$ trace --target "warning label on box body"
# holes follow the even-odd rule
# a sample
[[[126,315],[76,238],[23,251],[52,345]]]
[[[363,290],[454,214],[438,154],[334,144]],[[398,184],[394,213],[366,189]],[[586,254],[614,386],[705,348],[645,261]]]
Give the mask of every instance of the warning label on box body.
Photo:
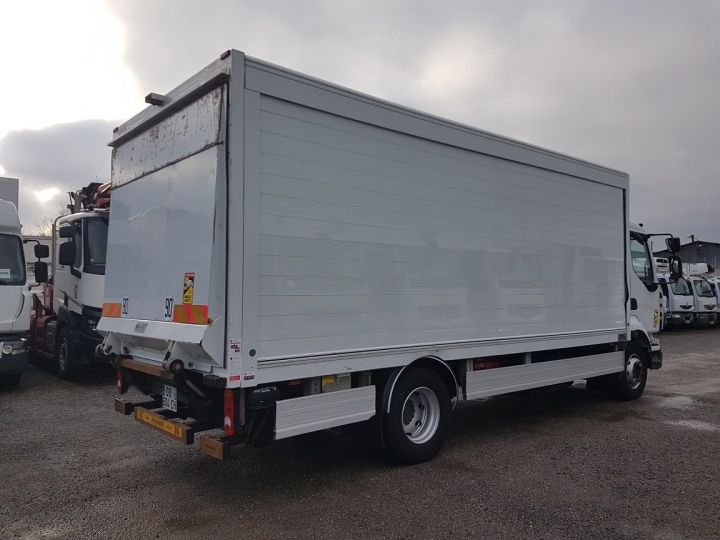
[[[195,279],[195,273],[185,273],[183,283],[183,304],[193,304],[194,295]]]

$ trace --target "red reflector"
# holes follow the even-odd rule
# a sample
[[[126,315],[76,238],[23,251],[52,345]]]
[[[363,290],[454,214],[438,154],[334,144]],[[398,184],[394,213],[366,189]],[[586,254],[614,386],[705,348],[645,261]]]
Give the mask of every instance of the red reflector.
[[[232,437],[235,433],[235,392],[229,388],[224,391],[224,432],[227,437]]]
[[[127,392],[128,388],[128,384],[124,374],[119,368],[116,373],[117,373],[117,390],[119,394],[123,394]]]
[[[500,367],[498,359],[485,358],[473,359],[473,369],[474,371],[478,370],[491,369]]]

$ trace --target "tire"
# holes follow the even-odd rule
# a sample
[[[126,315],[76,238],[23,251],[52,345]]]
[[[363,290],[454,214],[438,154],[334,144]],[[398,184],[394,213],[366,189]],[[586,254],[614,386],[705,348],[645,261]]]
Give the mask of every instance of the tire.
[[[432,370],[425,368],[417,368],[402,374],[396,383],[391,397],[389,413],[384,417],[383,428],[385,450],[390,458],[405,464],[416,464],[430,460],[439,452],[449,432],[451,409],[451,402],[448,390],[442,378]]]
[[[702,330],[706,329],[710,327],[710,324],[708,319],[700,319],[696,317],[693,322],[692,326],[694,329],[698,329]]]
[[[635,342],[631,342],[625,352],[625,370],[621,373],[616,381],[615,389],[615,393],[618,398],[624,401],[634,400],[639,398],[643,394],[647,381],[649,360],[647,350]]]
[[[74,371],[74,367],[72,362],[73,350],[69,337],[69,333],[64,327],[58,332],[55,359],[55,367],[57,375],[61,378],[66,380],[72,378]]]

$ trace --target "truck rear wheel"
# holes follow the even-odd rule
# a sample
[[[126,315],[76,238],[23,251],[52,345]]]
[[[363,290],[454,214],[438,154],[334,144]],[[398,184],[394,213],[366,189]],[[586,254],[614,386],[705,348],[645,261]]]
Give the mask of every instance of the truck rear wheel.
[[[631,342],[625,352],[625,370],[619,376],[616,383],[615,393],[619,399],[626,400],[633,400],[639,398],[643,393],[646,385],[648,373],[648,354],[646,350],[636,342]]]
[[[58,332],[57,341],[57,346],[55,358],[56,368],[56,372],[59,377],[63,379],[67,379],[71,378],[73,374],[72,353],[72,349],[68,332],[64,327]]]
[[[391,397],[389,413],[385,417],[383,425],[386,452],[392,458],[405,464],[416,464],[432,459],[440,450],[448,433],[451,411],[450,396],[444,381],[434,371],[424,368],[417,368],[402,374],[396,383]]]

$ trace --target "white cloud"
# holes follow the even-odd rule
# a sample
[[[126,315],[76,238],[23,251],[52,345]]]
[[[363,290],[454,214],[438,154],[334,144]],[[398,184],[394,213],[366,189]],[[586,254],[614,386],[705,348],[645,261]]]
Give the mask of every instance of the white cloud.
[[[142,102],[133,74],[126,65],[123,58],[125,46],[124,28],[117,18],[103,3],[92,0],[33,0],[32,2],[6,1],[0,3],[0,18],[2,25],[0,36],[0,64],[3,74],[0,86],[0,138],[13,129],[35,129],[58,123],[74,121],[87,118],[116,118],[129,116]]]
[[[75,190],[94,181],[107,182],[110,172],[110,149],[106,146],[112,135],[112,129],[116,122],[99,120],[87,120],[66,124],[60,124],[37,130],[10,131],[0,142],[0,162],[10,175],[20,178],[19,209],[21,223],[30,230],[43,218],[57,215],[59,210],[67,201],[66,192]]]
[[[44,205],[56,197],[61,191],[56,187],[47,188],[38,190],[34,190],[35,199],[40,203]]]

